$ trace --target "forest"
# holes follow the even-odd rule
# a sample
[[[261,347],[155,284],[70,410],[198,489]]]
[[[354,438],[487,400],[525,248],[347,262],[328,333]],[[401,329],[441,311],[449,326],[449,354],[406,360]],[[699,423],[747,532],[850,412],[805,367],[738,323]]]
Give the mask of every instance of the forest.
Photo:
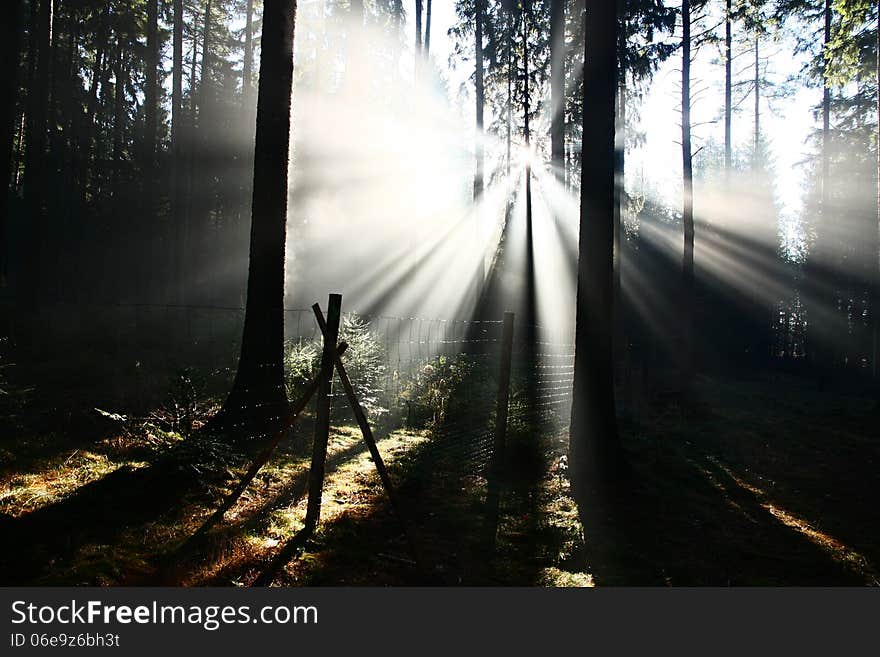
[[[338,586],[880,586],[880,477],[878,337],[880,263],[880,2],[861,0],[9,0],[2,24],[2,139],[5,191],[0,208],[0,585]]]

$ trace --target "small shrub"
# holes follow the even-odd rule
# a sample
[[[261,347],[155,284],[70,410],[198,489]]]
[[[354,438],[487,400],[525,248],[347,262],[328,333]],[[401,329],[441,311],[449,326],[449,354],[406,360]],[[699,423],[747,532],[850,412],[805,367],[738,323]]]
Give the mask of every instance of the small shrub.
[[[169,396],[169,404],[174,412],[174,424],[172,430],[177,432],[185,438],[190,436],[197,420],[202,414],[199,401],[203,398],[203,382],[194,368],[183,368],[172,374]]]
[[[284,375],[287,394],[289,399],[295,399],[300,395],[307,384],[317,375],[320,365],[321,350],[318,344],[312,341],[306,341],[301,338],[296,340],[288,340],[285,346],[284,365]]]
[[[464,381],[473,371],[475,364],[465,355],[449,356],[441,355],[428,360],[401,386],[400,400],[405,406],[407,425],[411,427],[439,426],[447,416],[454,393],[460,390]]]
[[[340,341],[344,341],[349,345],[343,357],[343,362],[361,406],[372,421],[380,420],[387,412],[387,403],[383,382],[386,370],[384,349],[372,331],[369,322],[354,313],[343,318],[339,333]],[[299,338],[287,342],[285,349],[285,381],[288,397],[295,400],[319,372],[323,346],[321,342]]]
[[[348,342],[348,348],[343,357],[343,362],[357,396],[361,405],[371,420],[380,420],[388,411],[383,383],[386,371],[386,355],[383,347],[372,331],[369,322],[354,313],[343,319],[340,329],[340,339]]]

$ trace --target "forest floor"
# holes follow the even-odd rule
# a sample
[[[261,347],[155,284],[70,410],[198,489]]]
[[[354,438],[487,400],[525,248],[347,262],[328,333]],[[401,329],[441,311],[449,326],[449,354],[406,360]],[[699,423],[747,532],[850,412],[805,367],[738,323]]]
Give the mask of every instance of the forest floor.
[[[2,584],[131,584],[248,585],[267,572],[276,585],[502,584],[507,585],[861,585],[878,583],[880,509],[873,502],[880,478],[876,407],[873,400],[853,394],[821,394],[804,381],[768,377],[746,381],[700,379],[697,402],[686,409],[667,404],[621,420],[623,441],[632,465],[631,477],[607,521],[594,526],[586,513],[583,527],[566,478],[566,431],[547,431],[541,436],[514,438],[501,498],[497,539],[493,550],[485,541],[486,478],[432,432],[399,429],[382,436],[378,445],[401,495],[404,519],[418,551],[418,565],[400,521],[392,511],[357,429],[339,425],[331,435],[322,521],[317,532],[282,569],[272,570],[272,559],[303,525],[311,424],[306,420],[283,445],[223,520],[199,541],[187,543],[248,465],[247,456],[214,439],[138,430],[120,422],[67,419],[60,427],[30,427],[23,422],[0,442],[0,576]]]

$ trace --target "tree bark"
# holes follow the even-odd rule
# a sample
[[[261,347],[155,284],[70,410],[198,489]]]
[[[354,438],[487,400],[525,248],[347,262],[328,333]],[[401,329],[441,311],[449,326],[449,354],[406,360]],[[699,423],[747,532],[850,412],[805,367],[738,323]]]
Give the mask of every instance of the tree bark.
[[[422,51],[422,22],[423,0],[415,0],[415,16],[416,38],[416,57],[417,61],[421,57]]]
[[[205,274],[210,266],[211,254],[213,250],[210,216],[212,208],[212,184],[217,172],[213,145],[214,135],[210,126],[217,113],[214,89],[211,73],[213,69],[212,48],[212,0],[206,0],[202,41],[201,74],[199,81],[197,98],[198,106],[196,131],[194,135],[194,168],[199,174],[193,178],[193,210],[191,217],[193,239],[191,253],[196,274],[194,282],[195,292],[200,303],[213,303],[215,289],[210,285],[211,281]]]
[[[25,201],[29,218],[28,239],[29,255],[26,278],[24,282],[25,302],[29,305],[35,304],[42,289],[43,270],[42,265],[44,238],[47,233],[43,209],[45,190],[47,129],[49,98],[49,82],[54,5],[53,0],[41,0],[33,13],[31,49],[34,57],[34,72],[28,93],[28,127],[26,141],[25,170]]]
[[[243,59],[242,88],[242,98],[245,111],[249,110],[252,91],[253,77],[253,58],[254,54],[253,41],[253,0],[247,0],[246,9],[245,36],[245,42]]]
[[[690,0],[682,0],[681,14],[682,18],[682,38],[681,117],[683,181],[683,205],[682,220],[684,241],[682,263],[682,294],[683,344],[680,356],[683,386],[689,386],[693,371],[694,331],[694,244],[695,232],[693,210],[693,184],[690,103],[691,31]]]
[[[829,184],[830,162],[830,87],[827,81],[827,73],[828,61],[823,59],[823,88],[822,111],[822,137],[821,200],[821,211],[823,223],[827,223],[829,216]],[[823,53],[827,51],[831,38],[832,6],[831,0],[825,0],[824,13]]]
[[[209,92],[210,88],[211,55],[210,44],[212,9],[211,8],[211,0],[206,0],[203,37],[202,50],[201,73],[201,81],[199,86],[200,102],[199,100],[200,110],[206,106],[208,98],[206,97]]]
[[[95,57],[92,69],[92,76],[88,104],[88,132],[87,151],[84,156],[88,170],[86,183],[87,187],[86,195],[94,200],[99,193],[100,181],[97,164],[99,143],[98,138],[99,127],[102,123],[103,115],[103,104],[99,103],[99,88],[102,96],[105,92],[106,86],[105,73],[107,62],[110,14],[110,3],[106,3],[101,14]]]
[[[724,162],[725,176],[729,179],[731,167],[732,153],[731,128],[732,120],[732,13],[731,0],[726,0],[725,29],[725,88],[724,93],[725,97],[724,118]]]
[[[175,259],[174,268],[175,283],[174,287],[176,303],[182,305],[185,301],[186,278],[185,265],[187,233],[185,225],[186,221],[186,202],[184,193],[187,188],[186,180],[188,172],[184,154],[183,75],[184,64],[183,57],[183,0],[173,0],[172,90],[171,119],[172,163],[173,175],[171,183],[172,187],[172,208],[175,236]]]
[[[261,425],[272,422],[286,402],[283,374],[283,311],[289,151],[291,126],[291,98],[293,78],[293,53],[296,0],[266,0],[264,4],[259,81],[253,182],[251,236],[246,308],[240,358],[234,383],[223,409],[224,421],[233,418],[245,418],[251,423]]]
[[[613,316],[613,230],[615,135],[615,95],[617,91],[617,4],[615,0],[596,0],[590,7],[590,17],[586,24],[582,128],[582,149],[590,156],[581,158],[581,193],[573,403],[570,430],[570,466],[578,497],[582,502],[588,495],[590,503],[599,503],[606,484],[615,481],[622,460],[619,448],[614,405],[612,350]]]
[[[157,115],[158,111],[158,68],[159,56],[158,33],[158,0],[148,0],[147,5],[146,47],[145,66],[144,146],[145,164],[149,177],[148,182],[145,186],[149,191],[147,195],[152,196],[153,190],[149,190],[153,183],[152,177],[155,173],[158,125]]]
[[[484,189],[484,148],[483,143],[485,94],[484,87],[483,40],[484,0],[475,0],[475,77],[476,99],[475,171],[473,196],[475,201],[481,197]]]
[[[2,66],[2,77],[0,83],[3,98],[1,119],[2,125],[2,156],[3,194],[0,198],[0,291],[7,286],[7,260],[8,244],[7,231],[8,195],[12,170],[12,154],[15,135],[16,104],[18,85],[17,75],[20,45],[20,26],[23,14],[22,0],[13,0],[2,27],[3,48],[6,65]]]
[[[828,66],[829,62],[823,58],[823,77],[821,153],[819,225],[811,256],[815,265],[808,270],[807,276],[813,295],[812,304],[816,317],[807,327],[810,350],[809,357],[813,365],[818,371],[818,387],[823,390],[828,380],[828,368],[832,365],[834,358],[834,348],[829,344],[823,344],[823,337],[820,333],[817,319],[824,314],[827,322],[837,301],[826,290],[831,281],[828,273],[833,266],[833,259],[836,248],[831,228],[830,179],[830,87],[827,80]],[[823,54],[827,52],[831,42],[832,8],[832,0],[825,0],[824,7]]]
[[[513,97],[513,67],[515,62],[513,54],[513,9],[511,5],[506,15],[507,59],[507,105],[506,128],[506,173],[508,180],[508,185],[510,185],[512,150],[512,119]],[[508,203],[511,201],[508,196]]]
[[[756,33],[754,44],[754,124],[753,147],[754,151],[753,168],[757,169],[759,162],[760,120],[760,80],[759,37]]]
[[[123,154],[123,146],[125,115],[125,93],[123,45],[121,36],[117,33],[116,40],[117,53],[114,62],[114,110],[112,155],[113,163],[113,194],[117,200],[121,193],[121,173]]]
[[[144,215],[141,219],[142,224],[141,231],[142,242],[150,255],[142,265],[142,287],[151,298],[155,290],[155,265],[159,262],[158,237],[155,233],[157,208],[156,197],[159,189],[157,171],[158,114],[159,106],[158,79],[159,52],[158,35],[158,0],[147,0],[147,11],[145,67],[144,130],[142,194]]]
[[[424,41],[425,47],[425,56],[427,57],[430,53],[431,28],[432,8],[432,0],[427,0],[426,5],[425,28],[425,37]]]
[[[625,241],[624,232],[623,209],[626,197],[625,183],[626,113],[626,99],[627,91],[625,71],[620,71],[620,79],[617,100],[615,146],[615,180],[614,213],[614,286],[615,311],[617,319],[616,326],[621,327],[621,317],[620,312],[621,286],[622,249]]]
[[[872,293],[872,303],[871,307],[872,325],[872,376],[876,390],[880,393],[880,386],[878,386],[878,349],[880,349],[880,313],[878,313],[877,305],[880,301],[880,0],[876,1],[877,20],[875,48],[877,53],[875,74],[877,86],[876,111],[877,127],[875,132],[877,153],[876,170],[877,192],[877,222],[876,241],[873,255],[876,259],[874,266],[874,283]]]
[[[551,166],[553,173],[557,180],[564,181],[564,134],[565,112],[565,76],[564,72],[565,50],[565,4],[563,0],[551,0],[550,9],[550,35],[551,61],[550,65],[551,101],[552,110],[550,134],[551,140]]]

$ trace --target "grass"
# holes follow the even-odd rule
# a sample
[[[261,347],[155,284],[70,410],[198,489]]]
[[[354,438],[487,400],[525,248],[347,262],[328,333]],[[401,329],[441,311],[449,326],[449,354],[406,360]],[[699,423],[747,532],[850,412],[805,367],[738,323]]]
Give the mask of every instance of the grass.
[[[575,503],[567,478],[567,432],[546,426],[537,435],[524,423],[512,424],[494,549],[486,545],[487,471],[474,437],[401,429],[383,435],[378,445],[402,500],[403,524],[390,505],[356,427],[336,426],[331,433],[321,523],[315,535],[274,576],[274,585],[514,584],[547,586],[680,585],[877,584],[880,547],[878,508],[867,503],[877,490],[880,449],[873,431],[877,419],[871,400],[847,395],[824,396],[797,379],[718,380],[700,378],[695,403],[687,408],[648,407],[636,418],[623,418],[622,436],[633,470],[614,507],[598,522]],[[152,429],[103,431],[92,440],[24,429],[0,467],[0,568],[25,584],[115,584],[250,585],[303,525],[312,425],[307,421],[289,437],[221,522],[197,542],[187,544],[248,466],[248,457],[223,443],[197,434],[187,439]]]
[[[880,447],[873,438],[876,416],[872,400],[842,393],[819,394],[806,382],[792,378],[772,377],[748,380],[699,379],[695,403],[688,409],[655,408],[644,414],[640,421],[624,423],[623,433],[634,473],[615,510],[611,527],[586,527],[597,535],[592,551],[598,584],[747,585],[876,585],[876,564],[880,563],[877,508],[863,502],[874,495],[880,477],[876,468]]]

